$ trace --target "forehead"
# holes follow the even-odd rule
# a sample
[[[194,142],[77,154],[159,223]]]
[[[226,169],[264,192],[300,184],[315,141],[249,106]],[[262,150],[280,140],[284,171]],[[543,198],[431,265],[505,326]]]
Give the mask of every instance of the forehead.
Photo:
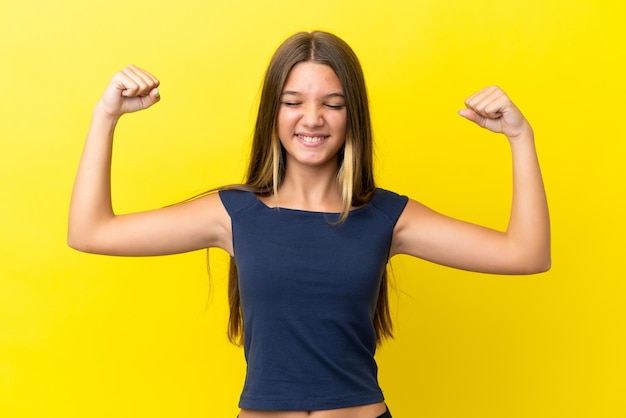
[[[340,81],[336,74],[330,66],[313,62],[303,62],[294,66],[290,72],[283,88],[283,94],[319,94],[342,93],[343,89]]]

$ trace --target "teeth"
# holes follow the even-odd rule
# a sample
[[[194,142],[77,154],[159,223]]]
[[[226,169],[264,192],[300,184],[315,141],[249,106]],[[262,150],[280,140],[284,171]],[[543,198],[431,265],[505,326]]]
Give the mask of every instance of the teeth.
[[[302,139],[305,142],[309,143],[313,143],[320,142],[325,137],[313,137],[301,135],[298,135],[298,137]]]

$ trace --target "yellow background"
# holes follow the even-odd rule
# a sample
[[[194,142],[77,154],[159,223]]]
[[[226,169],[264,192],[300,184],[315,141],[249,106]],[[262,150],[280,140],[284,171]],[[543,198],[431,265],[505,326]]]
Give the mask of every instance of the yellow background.
[[[69,196],[91,110],[113,73],[130,62],[147,68],[162,80],[162,102],[149,111],[124,117],[118,128],[113,166],[114,204],[120,212],[164,206],[206,189],[242,180],[261,78],[272,52],[284,38],[298,30],[326,29],[335,32],[353,46],[364,66],[372,105],[379,186],[409,195],[444,213],[497,228],[505,228],[510,198],[510,159],[505,139],[482,131],[455,114],[465,97],[487,84],[500,84],[514,99],[534,125],[549,198],[553,225],[553,269],[545,274],[526,277],[500,277],[456,271],[409,258],[394,258],[396,338],[379,351],[380,379],[394,417],[626,417],[624,238],[625,82],[626,9],[623,2],[606,0],[448,1],[202,1],[198,0],[0,1],[0,417],[234,417],[244,372],[243,353],[226,341],[225,255],[211,250],[211,284],[207,277],[204,252],[144,259],[93,256],[72,251],[64,244]]]

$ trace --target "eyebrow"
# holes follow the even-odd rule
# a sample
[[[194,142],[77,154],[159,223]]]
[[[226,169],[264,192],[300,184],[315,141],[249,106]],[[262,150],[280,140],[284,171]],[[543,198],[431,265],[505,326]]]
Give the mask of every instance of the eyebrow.
[[[345,98],[344,94],[341,92],[332,92],[322,97],[327,98],[331,98],[336,97]],[[289,90],[281,93],[281,96],[288,95],[300,95],[301,93],[297,91],[293,91]]]

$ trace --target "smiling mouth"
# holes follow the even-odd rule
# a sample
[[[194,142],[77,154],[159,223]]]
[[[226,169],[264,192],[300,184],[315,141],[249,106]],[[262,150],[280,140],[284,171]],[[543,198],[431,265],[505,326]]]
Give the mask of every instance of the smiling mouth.
[[[329,137],[327,135],[319,136],[311,136],[299,134],[296,134],[296,137],[303,141],[303,142],[311,144],[318,143],[327,138]]]

